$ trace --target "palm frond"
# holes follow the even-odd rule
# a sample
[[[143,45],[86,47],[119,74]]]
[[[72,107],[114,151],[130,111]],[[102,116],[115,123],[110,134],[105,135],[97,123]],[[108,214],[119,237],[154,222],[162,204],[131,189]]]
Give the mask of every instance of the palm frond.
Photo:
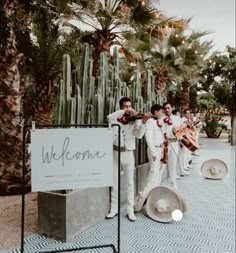
[[[130,48],[123,47],[122,50],[123,48],[123,52],[126,58],[129,62],[137,62],[141,60],[141,56],[140,53],[134,51],[129,49]]]
[[[156,13],[157,13],[156,9],[155,9],[148,5],[142,5],[140,2],[133,10],[130,19],[130,23],[131,21],[132,26],[137,28],[137,30],[142,29],[145,27],[152,25],[156,20]]]
[[[190,40],[194,41],[199,39],[205,36],[210,34],[212,32],[205,30],[207,31],[194,31],[190,34],[189,39]]]
[[[116,10],[120,4],[121,2],[121,0],[106,0],[105,3],[105,8],[103,9],[107,9],[110,13],[111,14],[113,14]]]

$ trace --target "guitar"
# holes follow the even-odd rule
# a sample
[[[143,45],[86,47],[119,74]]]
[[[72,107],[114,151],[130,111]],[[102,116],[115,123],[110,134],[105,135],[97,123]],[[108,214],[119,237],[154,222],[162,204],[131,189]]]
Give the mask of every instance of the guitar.
[[[199,144],[198,144],[196,139],[195,138],[194,130],[194,126],[198,124],[201,121],[195,121],[193,124],[189,125],[185,123],[182,124],[178,127],[176,127],[172,129],[173,134],[178,138],[182,138],[181,139],[180,141],[182,145],[183,145],[187,148],[192,152],[193,152],[199,148]]]

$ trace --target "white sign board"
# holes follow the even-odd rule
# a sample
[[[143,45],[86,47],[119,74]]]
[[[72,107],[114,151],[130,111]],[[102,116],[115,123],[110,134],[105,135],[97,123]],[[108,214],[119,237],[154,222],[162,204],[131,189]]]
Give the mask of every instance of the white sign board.
[[[31,131],[31,159],[32,191],[42,191],[70,189],[101,187],[112,186],[113,184],[113,164],[112,131],[106,128],[68,128],[64,129],[36,129],[35,131]]]

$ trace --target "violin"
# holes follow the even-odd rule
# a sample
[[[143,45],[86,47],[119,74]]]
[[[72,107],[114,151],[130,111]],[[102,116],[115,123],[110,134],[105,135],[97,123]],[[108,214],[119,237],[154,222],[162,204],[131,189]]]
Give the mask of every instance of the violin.
[[[142,113],[139,113],[135,115],[133,115],[131,116],[130,114],[126,113],[124,115],[126,121],[131,122],[139,119],[143,119],[145,115],[146,116],[148,116]],[[158,119],[156,117],[152,116],[149,118]]]

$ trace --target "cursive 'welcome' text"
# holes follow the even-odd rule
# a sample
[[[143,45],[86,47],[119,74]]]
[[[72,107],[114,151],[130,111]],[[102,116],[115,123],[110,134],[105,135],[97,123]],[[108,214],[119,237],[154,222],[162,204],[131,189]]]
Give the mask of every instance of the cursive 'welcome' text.
[[[60,154],[56,153],[54,146],[52,144],[50,152],[46,151],[44,145],[42,148],[42,162],[45,163],[49,164],[55,161],[61,160],[62,166],[64,167],[66,161],[73,160],[88,160],[99,159],[103,158],[106,154],[106,152],[102,154],[99,154],[102,152],[98,151],[95,151],[97,152],[93,153],[89,150],[84,151],[80,152],[81,151],[71,152],[69,150],[70,138],[68,137],[66,137],[63,143],[62,148]]]

